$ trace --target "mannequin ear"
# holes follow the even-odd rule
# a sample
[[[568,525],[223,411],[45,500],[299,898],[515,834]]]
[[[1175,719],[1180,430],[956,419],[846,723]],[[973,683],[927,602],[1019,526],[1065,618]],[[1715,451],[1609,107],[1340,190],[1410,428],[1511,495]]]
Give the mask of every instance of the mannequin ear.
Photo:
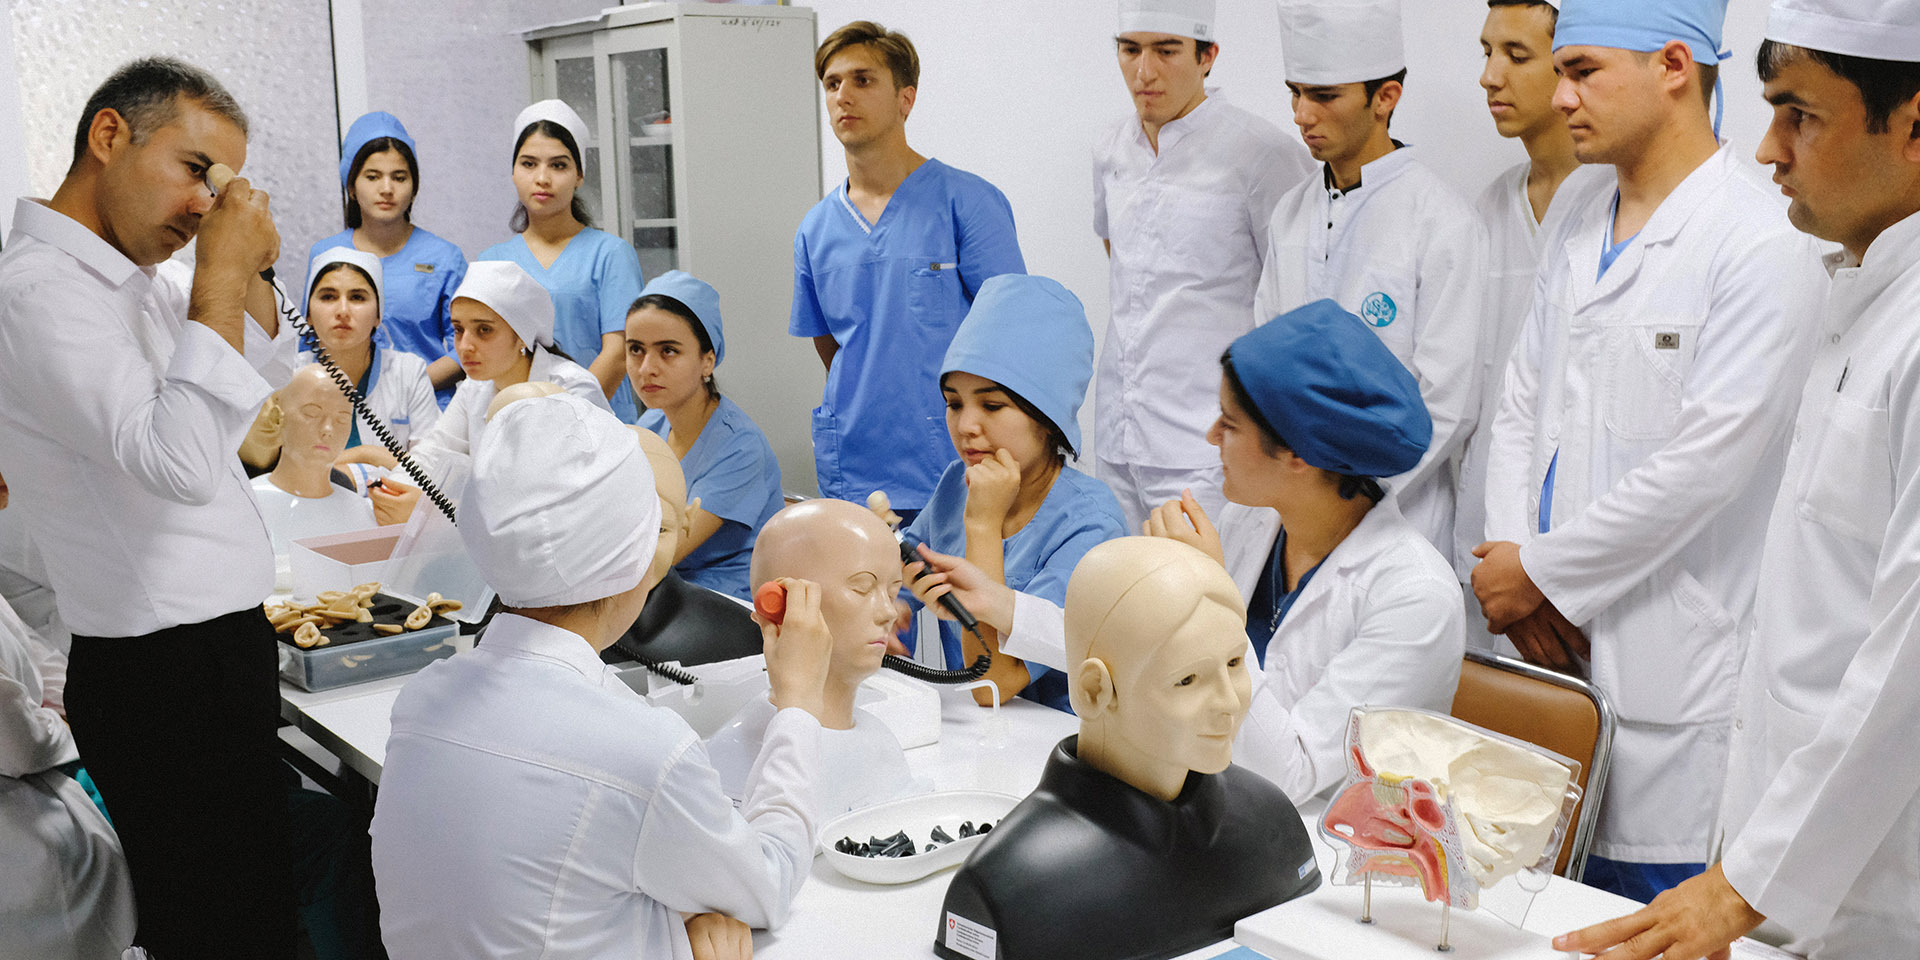
[[[1076,713],[1084,718],[1112,710],[1116,701],[1117,690],[1108,667],[1102,660],[1090,658],[1083,661],[1074,672],[1070,700]]]

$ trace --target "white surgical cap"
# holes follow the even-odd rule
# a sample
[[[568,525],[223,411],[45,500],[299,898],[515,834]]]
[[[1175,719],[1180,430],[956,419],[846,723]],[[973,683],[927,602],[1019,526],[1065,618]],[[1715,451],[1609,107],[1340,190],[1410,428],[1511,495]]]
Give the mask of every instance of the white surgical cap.
[[[1215,0],[1119,0],[1119,33],[1140,32],[1162,33],[1190,37],[1203,42],[1214,42],[1213,25],[1215,17]]]
[[[1774,0],[1770,11],[1765,37],[1777,42],[1832,54],[1902,62],[1920,62],[1920,0]]]
[[[455,299],[472,299],[494,309],[527,346],[553,346],[554,308],[550,293],[517,264],[510,261],[481,260],[470,263],[464,278],[454,295]]]
[[[458,526],[471,558],[506,606],[520,608],[574,605],[623,593],[640,584],[653,560],[662,515],[651,469],[633,433],[611,414],[575,396],[564,394],[520,400],[502,408],[479,438]]]
[[[307,297],[311,297],[314,286],[325,269],[334,264],[343,263],[352,265],[364,272],[371,281],[376,297],[380,303],[384,305],[383,272],[380,259],[374,254],[349,247],[333,247],[314,256],[311,260],[306,289]]]
[[[591,127],[574,109],[561,100],[551,99],[537,102],[523,109],[514,122],[511,136],[516,144],[529,126],[538,121],[550,121],[566,129],[573,138],[578,149],[583,151],[589,147]],[[577,161],[584,162],[584,158],[576,157]]]
[[[1279,11],[1286,81],[1307,86],[1326,86],[1376,80],[1392,76],[1406,67],[1402,33],[1401,0],[1280,0]]]

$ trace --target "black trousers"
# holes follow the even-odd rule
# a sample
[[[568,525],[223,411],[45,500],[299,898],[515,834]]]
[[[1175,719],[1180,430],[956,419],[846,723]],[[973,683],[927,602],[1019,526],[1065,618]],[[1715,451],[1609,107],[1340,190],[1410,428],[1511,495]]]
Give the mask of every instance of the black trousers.
[[[294,956],[295,900],[290,880],[288,805],[277,753],[278,697],[276,636],[259,607],[128,639],[74,636],[65,695],[69,721],[84,763],[101,791],[128,860],[138,915],[136,941],[158,960],[240,957],[280,960]]]

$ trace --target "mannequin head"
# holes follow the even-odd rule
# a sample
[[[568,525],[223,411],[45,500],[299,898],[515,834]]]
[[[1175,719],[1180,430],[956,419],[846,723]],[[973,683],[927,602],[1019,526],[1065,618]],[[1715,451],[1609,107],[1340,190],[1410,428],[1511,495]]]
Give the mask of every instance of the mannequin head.
[[[351,427],[352,408],[347,398],[319,365],[311,364],[294,373],[290,382],[274,395],[284,415],[280,458],[271,474],[272,482],[279,488],[297,496],[315,498],[327,497],[331,489],[330,473],[335,460],[343,450]]]
[[[1232,764],[1232,744],[1251,701],[1251,679],[1247,668],[1244,605],[1230,577],[1220,565],[1192,547],[1162,538],[1130,537],[1109,541],[1091,549],[1073,573],[1066,599],[1066,645],[1071,703],[1081,720],[1078,755],[1084,761],[1150,795],[1169,802],[1180,794],[1190,771],[1215,775]]]
[[[778,578],[805,579],[820,586],[820,610],[833,638],[823,724],[831,728],[850,729],[854,696],[859,684],[880,668],[897,613],[896,598],[903,581],[898,545],[887,526],[867,508],[849,502],[823,498],[790,505],[771,517],[758,534],[749,570],[753,589]]]
[[[687,487],[680,462],[665,439],[645,427],[631,426],[651,467],[662,508],[659,538],[649,576],[649,580],[658,583],[673,564],[679,546],[690,534],[693,510],[700,506],[697,497],[691,504],[686,500]]]
[[[484,419],[489,422],[507,405],[522,399],[550,396],[564,392],[562,388],[549,381],[526,381],[499,390],[489,403]]]

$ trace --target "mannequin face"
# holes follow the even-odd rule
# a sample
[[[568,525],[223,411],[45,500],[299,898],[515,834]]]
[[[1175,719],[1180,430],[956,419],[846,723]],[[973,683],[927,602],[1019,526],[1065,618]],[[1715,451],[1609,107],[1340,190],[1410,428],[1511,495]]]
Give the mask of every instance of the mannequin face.
[[[315,282],[308,302],[308,318],[319,340],[329,353],[338,356],[356,355],[365,347],[381,321],[377,294],[369,280],[355,268],[340,263],[329,267]]]
[[[466,377],[477,380],[493,380],[511,371],[526,359],[526,346],[501,316],[486,304],[467,298],[456,298],[450,306],[450,317],[455,336],[455,351]]]
[[[756,541],[750,580],[756,589],[765,582],[782,577],[810,580],[819,586],[821,612],[834,640],[829,689],[843,688],[849,710],[852,688],[880,668],[897,610],[895,599],[903,583],[901,558],[890,530],[868,509],[842,500],[819,499],[788,506],[767,522]]]
[[[626,372],[636,395],[647,408],[672,411],[707,398],[705,381],[714,371],[715,353],[701,350],[698,336],[686,318],[658,307],[646,306],[629,313],[626,323]]]
[[[282,451],[274,475],[286,481],[282,488],[308,496],[325,495],[329,473],[348,436],[352,412],[350,402],[318,365],[309,365],[298,372],[277,396],[284,415]]]
[[[698,505],[697,499],[691,506],[686,499],[687,489],[680,463],[665,440],[646,428],[629,425],[637,436],[652,469],[656,488],[662,507],[659,536],[648,578],[653,583],[659,582],[671,567],[681,541],[690,534],[691,510]]]
[[[1251,703],[1251,680],[1245,664],[1246,647],[1243,615],[1212,600],[1203,600],[1186,622],[1135,666],[1112,668],[1115,689],[1114,732],[1137,752],[1204,774],[1218,773],[1231,764],[1233,741]]]
[[[1196,56],[1196,42],[1192,37],[1145,31],[1134,31],[1119,35],[1115,40],[1119,66],[1141,122],[1155,126],[1162,125],[1182,116],[1204,98],[1204,82],[1218,52],[1217,46],[1211,46],[1206,53]]]
[[[389,149],[367,156],[353,182],[354,196],[360,208],[363,223],[390,223],[404,219],[414,199],[415,184],[407,161],[398,150]]]
[[[955,371],[942,377],[942,391],[946,404],[946,419],[951,441],[963,460],[970,466],[992,457],[997,449],[1006,449],[1013,455],[1024,477],[1052,462],[1045,428],[1013,403],[1007,390],[998,383],[970,373]]]
[[[571,216],[571,206],[575,192],[583,180],[583,174],[564,144],[556,138],[537,132],[528,136],[519,149],[514,160],[513,181],[521,203],[532,220],[557,215]]]
[[[1555,125],[1564,126],[1566,121],[1551,104],[1558,77],[1554,70],[1551,50],[1555,21],[1552,10],[1529,6],[1507,6],[1490,8],[1479,40],[1486,60],[1479,82],[1487,96],[1490,112],[1501,137],[1530,137]]]

